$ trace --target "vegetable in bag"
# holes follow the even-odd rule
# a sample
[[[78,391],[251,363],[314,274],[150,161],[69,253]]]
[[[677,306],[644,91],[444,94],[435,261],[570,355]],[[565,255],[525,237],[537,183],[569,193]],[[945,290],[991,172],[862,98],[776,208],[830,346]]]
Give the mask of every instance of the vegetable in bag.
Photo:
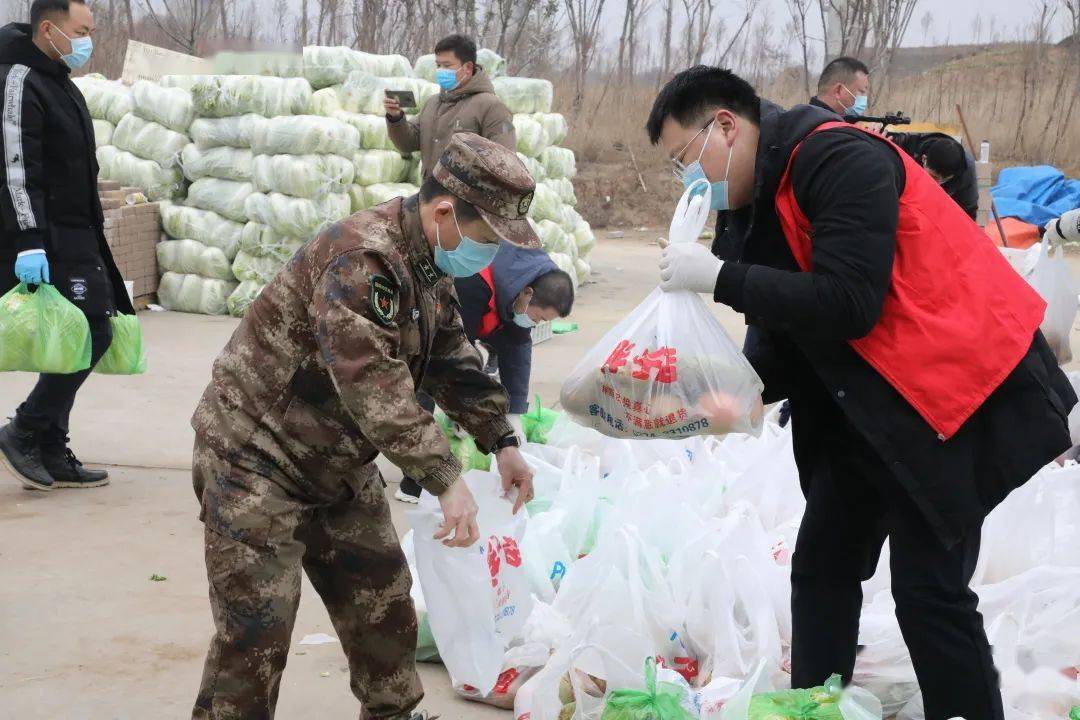
[[[682,705],[686,694],[685,689],[676,684],[657,681],[656,660],[650,656],[645,663],[645,690],[618,689],[611,692],[608,696],[600,720],[695,720],[694,716]]]
[[[522,424],[528,443],[546,444],[549,433],[561,414],[556,411],[543,407],[540,396],[536,394],[534,407],[522,416]]]
[[[252,183],[223,180],[212,178],[204,178],[193,182],[188,189],[187,204],[190,206],[212,211],[227,219],[240,223],[245,223],[248,219],[245,209],[245,200],[256,192]]]
[[[245,281],[240,283],[234,291],[229,296],[227,300],[227,307],[229,314],[235,317],[243,317],[247,310],[254,301],[265,286],[265,285],[250,281]]]
[[[349,195],[332,193],[318,199],[297,198],[278,193],[267,194],[255,192],[247,196],[245,203],[245,211],[251,220],[269,226],[282,235],[304,239],[308,239],[317,234],[323,227],[349,216],[351,212],[351,201]]]
[[[114,130],[113,124],[105,120],[92,119],[96,147],[100,148],[111,144],[111,141]]]
[[[130,88],[118,81],[108,80],[100,76],[95,77],[87,76],[78,78],[73,78],[72,82],[79,88],[83,95],[92,118],[106,120],[115,126],[121,121],[123,117],[133,111],[134,104]]]
[[[416,114],[426,101],[440,93],[440,87],[434,83],[411,77],[376,76],[362,71],[358,71],[349,74],[337,93],[343,110],[355,113],[374,115],[384,113],[385,90],[407,90],[413,92],[417,103],[416,107],[407,109],[407,114]]]
[[[551,113],[537,112],[532,117],[539,122],[544,129],[547,144],[552,146],[561,144],[565,139],[568,133],[568,125],[564,116],[557,113]]]
[[[538,159],[529,157],[518,151],[518,157],[529,172],[535,182],[538,183],[548,178],[543,164]]]
[[[538,158],[546,148],[546,136],[542,125],[530,116],[518,114],[512,117],[516,135],[517,151],[527,157]]]
[[[268,226],[255,222],[249,222],[244,226],[240,242],[240,249],[253,256],[274,258],[283,264],[291,259],[294,254],[304,245],[305,240],[283,235]]]
[[[185,133],[195,118],[195,112],[190,91],[182,88],[169,88],[150,81],[141,80],[132,85],[133,112],[142,119],[154,122],[178,133]]]
[[[396,148],[389,136],[386,125],[385,117],[381,115],[366,115],[340,110],[333,113],[331,117],[347,123],[356,128],[360,134],[361,147],[366,150],[383,150],[396,151]]]
[[[407,58],[400,55],[377,55],[359,51],[344,47],[308,46],[303,48],[303,59],[304,77],[316,88],[323,88],[333,85],[343,83],[351,72],[360,71],[376,76],[391,77],[395,76],[404,77],[413,75],[412,67]]]
[[[178,167],[165,168],[153,160],[145,160],[113,146],[106,146],[98,149],[99,165],[102,169],[101,175],[107,179],[119,182],[123,185],[137,187],[145,191],[147,198],[151,201],[168,200],[183,196],[184,182],[182,173]],[[107,171],[102,163],[103,158],[107,163]]]
[[[195,240],[207,246],[219,248],[229,260],[234,259],[240,245],[245,225],[226,219],[212,211],[166,202],[162,202],[159,206],[164,231],[170,238]]]
[[[162,306],[168,310],[209,315],[227,315],[227,298],[238,288],[238,283],[232,281],[204,278],[197,275],[165,272],[159,282],[158,296]]]
[[[108,350],[94,368],[94,372],[102,374],[125,375],[136,375],[145,373],[147,366],[147,360],[140,323],[136,315],[121,314],[110,318],[112,337]]]
[[[759,694],[752,697],[747,720],[844,720],[839,703],[842,692],[840,675],[832,675],[824,686],[808,689],[796,689]]]
[[[528,216],[536,221],[549,220],[556,222],[560,219],[562,202],[553,188],[546,182],[537,182],[534,192],[533,201],[530,206]]]
[[[320,198],[328,193],[345,193],[354,181],[355,171],[353,162],[346,158],[335,155],[308,154],[304,155],[258,155],[253,159],[253,183],[260,192],[277,192],[301,198]]]
[[[37,373],[68,374],[79,372],[88,368],[91,360],[91,340],[88,322],[82,311],[63,297],[55,287],[49,284],[39,285],[32,293],[25,283],[20,283],[0,298],[0,372],[20,371]]]
[[[253,114],[247,114],[236,117],[218,118],[201,118],[194,121],[189,128],[189,135],[198,148],[204,151],[216,147],[229,147],[245,149],[251,148],[256,130],[267,122],[266,118]]]
[[[353,164],[355,168],[355,181],[357,185],[368,186],[383,183],[397,183],[405,180],[409,170],[409,161],[402,157],[399,152],[383,150],[366,150],[358,152],[353,155]]]
[[[513,77],[494,77],[492,79],[496,94],[504,103],[512,113],[519,114],[550,113],[554,93],[552,84],[548,80]]]
[[[572,178],[576,175],[576,160],[573,152],[569,149],[557,147],[547,147],[542,152],[539,159],[545,169],[547,177],[551,179]]]
[[[562,386],[562,407],[578,422],[611,437],[680,439],[700,435],[720,435],[732,432],[759,433],[763,424],[762,381],[696,292],[665,292],[657,288],[587,353]],[[702,184],[696,184],[685,192],[672,220],[669,236],[672,242],[695,242],[709,215],[710,190],[690,198]]]
[[[399,197],[409,197],[420,191],[417,186],[406,183],[380,183],[366,187],[355,185],[349,190],[352,203],[352,212],[358,212],[384,203]]]
[[[195,144],[187,144],[180,155],[180,165],[186,178],[191,181],[209,177],[234,181],[248,181],[252,180],[253,156],[250,150],[223,146],[202,150]]]
[[[252,255],[242,250],[238,254],[232,266],[232,272],[238,280],[254,282],[263,285],[269,283],[277,274],[283,266],[284,262],[274,257]]]
[[[144,120],[132,113],[124,117],[114,130],[112,141],[117,148],[131,153],[140,158],[153,161],[164,168],[170,168],[178,164],[181,152],[189,142],[187,136],[150,121]]]
[[[256,155],[268,155],[289,154],[296,155],[319,154],[334,154],[349,158],[360,146],[359,132],[355,127],[333,118],[310,115],[291,116],[271,118],[267,122],[256,126],[253,133],[252,148]]]
[[[307,112],[311,104],[312,86],[302,78],[284,78],[246,75],[209,75],[205,76],[192,76],[190,89],[195,110],[202,117],[225,118],[253,113],[268,118],[286,115],[300,115]]]

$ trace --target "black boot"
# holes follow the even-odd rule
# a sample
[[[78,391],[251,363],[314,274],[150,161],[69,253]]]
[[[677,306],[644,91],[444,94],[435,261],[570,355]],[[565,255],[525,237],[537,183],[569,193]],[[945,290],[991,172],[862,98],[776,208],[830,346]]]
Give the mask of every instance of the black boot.
[[[92,470],[84,468],[82,464],[67,446],[67,437],[60,439],[48,439],[42,442],[41,451],[44,466],[52,477],[54,488],[89,488],[103,486],[109,484],[108,473],[102,470]]]
[[[44,465],[40,446],[39,433],[20,426],[18,420],[14,419],[0,430],[0,462],[21,481],[22,485],[27,489],[46,491],[51,490],[54,485],[53,477]]]

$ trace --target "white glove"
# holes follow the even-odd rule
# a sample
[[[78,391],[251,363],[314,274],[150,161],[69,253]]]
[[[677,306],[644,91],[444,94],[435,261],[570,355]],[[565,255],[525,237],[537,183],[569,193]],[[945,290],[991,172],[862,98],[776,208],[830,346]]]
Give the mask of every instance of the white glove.
[[[665,291],[689,290],[693,292],[710,294],[714,292],[718,277],[723,261],[713,255],[708,248],[696,242],[682,242],[668,245],[663,249],[660,262],[661,288]]]

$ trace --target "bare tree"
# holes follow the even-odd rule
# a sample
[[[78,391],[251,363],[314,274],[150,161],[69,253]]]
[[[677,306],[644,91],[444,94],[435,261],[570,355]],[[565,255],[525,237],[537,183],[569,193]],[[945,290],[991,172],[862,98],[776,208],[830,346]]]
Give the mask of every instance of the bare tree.
[[[671,70],[671,44],[674,16],[674,4],[675,0],[664,0],[664,10],[663,55],[662,69],[658,79],[658,86],[667,80],[670,76]]]
[[[219,18],[222,5],[220,0],[143,0],[143,5],[155,27],[187,53],[196,55],[201,41],[208,36],[210,29]],[[160,10],[155,6],[160,3]]]
[[[760,4],[761,0],[746,0],[744,6],[745,12],[739,25],[731,36],[723,50],[721,50],[718,43],[716,55],[715,64],[719,66],[724,66],[728,64],[729,56],[733,49],[751,25],[754,16]],[[768,34],[770,28],[766,28],[764,33]],[[722,36],[718,39],[722,40]]]
[[[713,36],[714,0],[681,0],[685,15],[684,40],[684,59],[687,66],[700,64],[706,44]],[[717,35],[723,35],[722,23]]]
[[[923,44],[929,46],[933,44],[929,32],[933,24],[933,15],[928,9],[922,16],[920,22],[922,32]]]
[[[976,44],[980,43],[982,38],[983,22],[981,13],[974,13],[971,23],[971,30],[973,39]]]
[[[566,13],[574,55],[575,93],[573,107],[576,112],[581,110],[588,73],[594,61],[598,45],[600,24],[606,0],[563,0]]]
[[[807,17],[813,0],[785,0],[792,22],[794,32],[799,42],[802,58],[803,82],[806,97],[810,97],[810,74],[809,70],[810,42],[807,26]]]

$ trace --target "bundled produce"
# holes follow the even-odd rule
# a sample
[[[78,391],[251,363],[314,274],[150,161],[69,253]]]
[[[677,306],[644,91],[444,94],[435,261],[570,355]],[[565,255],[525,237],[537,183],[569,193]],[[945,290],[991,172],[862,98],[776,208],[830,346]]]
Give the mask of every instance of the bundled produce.
[[[279,263],[286,263],[306,241],[302,239],[289,237],[276,232],[273,228],[254,222],[249,222],[244,227],[240,242],[240,249],[249,255],[276,258]]]
[[[553,87],[550,81],[539,79],[534,79],[514,77],[494,77],[493,82],[497,95],[513,114],[550,113],[553,99]]]
[[[547,179],[547,172],[544,166],[538,159],[529,157],[518,151],[517,156],[522,162],[533,178],[535,182],[539,183]]]
[[[277,52],[218,52],[213,59],[213,70],[215,75],[259,75],[281,77],[303,77],[304,73],[303,57],[299,53]]]
[[[228,147],[244,149],[251,149],[256,130],[266,123],[267,119],[255,114],[247,114],[242,116],[223,118],[202,118],[194,120],[189,129],[190,136],[200,150],[206,150],[217,147]]]
[[[358,152],[353,155],[353,164],[355,168],[355,181],[357,185],[368,186],[383,183],[398,183],[405,180],[411,168],[411,162],[402,156],[399,152],[384,150],[366,150]]]
[[[211,315],[223,315],[228,312],[227,299],[239,285],[234,281],[205,278],[198,275],[165,272],[159,282],[158,297],[161,304],[166,310]]]
[[[563,386],[561,398],[564,409],[580,422],[610,436],[633,438],[682,438],[700,434],[720,435],[732,432],[759,433],[763,417],[761,394],[764,386],[755,371],[695,292],[664,292],[658,288],[611,330],[581,360]],[[695,242],[709,215],[710,190],[693,196],[698,186],[685,192],[671,221],[669,242]]]
[[[569,129],[566,120],[561,114],[555,113],[538,112],[533,115],[533,119],[540,123],[544,130],[545,134],[546,144],[550,146],[556,146],[562,143],[568,134]]]
[[[109,80],[100,75],[89,75],[73,79],[74,84],[79,88],[85,98],[88,109],[92,118],[107,121],[115,126],[128,114],[133,111],[133,101],[131,89],[121,82]]]
[[[236,256],[245,228],[243,224],[226,219],[214,212],[186,206],[163,202],[159,205],[164,232],[171,238],[195,240],[207,246],[216,247],[222,251],[227,259],[232,260]]]
[[[254,301],[265,286],[255,282],[249,281],[245,281],[240,283],[234,291],[229,296],[226,302],[228,313],[235,317],[243,317],[247,310]]]
[[[201,150],[197,144],[188,144],[180,154],[180,165],[186,178],[192,182],[204,178],[214,178],[235,181],[251,181],[253,176],[253,157],[250,150],[224,146]]]
[[[25,283],[20,283],[0,298],[0,372],[21,371],[26,372],[68,374],[84,370],[90,366],[91,354],[91,340],[88,322],[82,311],[63,297],[55,287],[49,284],[40,285],[32,293]]]
[[[111,145],[97,148],[97,154],[99,169],[99,177],[104,180],[112,180],[128,186],[138,187],[144,190],[148,199],[152,201],[166,200],[182,197],[184,192],[183,175],[178,167],[165,168],[152,160],[145,160]]]
[[[350,158],[359,146],[359,133],[355,127],[333,118],[310,115],[299,115],[272,118],[255,126],[252,137],[252,150],[256,155],[298,154],[336,154]]]
[[[302,78],[283,78],[248,75],[212,75],[208,76],[192,76],[190,90],[195,111],[199,116],[211,118],[224,118],[252,113],[268,118],[286,115],[301,115],[307,112],[311,104],[312,86]]]
[[[600,720],[695,720],[695,716],[683,706],[687,693],[680,685],[657,681],[656,660],[650,656],[645,663],[645,690],[618,689],[612,692],[608,697]],[[782,720],[780,716],[767,720]]]
[[[547,136],[542,125],[529,115],[516,114],[513,118],[517,143],[517,151],[527,157],[539,158],[547,146]]]
[[[387,131],[386,121],[384,115],[365,115],[339,110],[334,112],[329,116],[347,123],[356,128],[360,134],[361,147],[366,150],[387,150],[396,151],[396,148],[391,140]]]
[[[567,179],[572,178],[577,174],[576,161],[573,152],[567,149],[558,147],[546,147],[540,155],[539,160],[543,167],[547,178],[554,179]],[[577,204],[572,202],[567,204]]]
[[[156,83],[140,80],[132,86],[133,107],[132,112],[142,119],[156,123],[178,133],[185,134],[195,117],[195,112],[191,92],[182,88],[169,88]]]
[[[558,222],[562,217],[561,209],[562,203],[557,191],[546,181],[536,183],[533,199],[529,211],[529,217],[537,221],[548,220]]]
[[[200,275],[206,278],[233,280],[232,265],[223,251],[216,247],[209,247],[197,241],[189,239],[168,240],[157,243],[156,249],[159,268],[164,271]]]
[[[572,207],[576,205],[576,197],[572,182],[568,179],[564,177],[560,178],[550,178],[542,182],[554,193],[559,202]],[[559,216],[556,220],[561,219]]]
[[[536,229],[541,241],[543,249],[550,253],[562,253],[572,257],[576,252],[572,239],[559,225],[549,220],[541,220],[537,225]]]
[[[303,66],[304,76],[314,88],[319,89],[344,83],[352,71],[357,71],[375,76],[390,77],[408,77],[413,74],[412,67],[407,58],[399,55],[375,55],[343,47],[308,46],[303,49]]]
[[[273,255],[258,255],[241,250],[237,255],[231,269],[236,279],[263,285],[268,284],[283,266],[283,261]]]
[[[146,351],[140,325],[137,315],[121,314],[110,318],[111,340],[107,351],[94,367],[94,372],[102,374],[125,375],[134,375],[146,373],[147,365]]]
[[[297,198],[279,193],[261,193],[255,192],[247,195],[244,205],[246,214],[251,220],[273,228],[276,232],[290,237],[309,238],[315,235],[326,225],[345,218],[353,211],[349,194],[330,193],[318,199]]]
[[[300,155],[258,155],[253,160],[253,178],[255,187],[262,193],[277,192],[301,198],[318,198],[330,193],[345,193],[354,181],[355,175],[354,162],[337,155],[304,154]]]
[[[352,186],[349,193],[352,205],[351,209],[353,213],[365,210],[399,197],[408,197],[415,194],[420,190],[417,186],[406,183],[381,183],[365,187],[357,185]]]
[[[187,136],[169,129],[154,122],[144,120],[132,113],[124,117],[116,127],[112,139],[114,145],[121,150],[127,151],[140,158],[153,161],[163,168],[172,168],[178,164],[180,153],[189,142]]]
[[[92,119],[96,147],[107,146],[111,144],[112,137],[115,127],[114,125],[106,120]]]
[[[187,204],[205,210],[210,210],[227,219],[243,224],[249,219],[245,209],[246,200],[256,192],[252,183],[223,180],[215,178],[203,178],[193,182],[188,189]]]

